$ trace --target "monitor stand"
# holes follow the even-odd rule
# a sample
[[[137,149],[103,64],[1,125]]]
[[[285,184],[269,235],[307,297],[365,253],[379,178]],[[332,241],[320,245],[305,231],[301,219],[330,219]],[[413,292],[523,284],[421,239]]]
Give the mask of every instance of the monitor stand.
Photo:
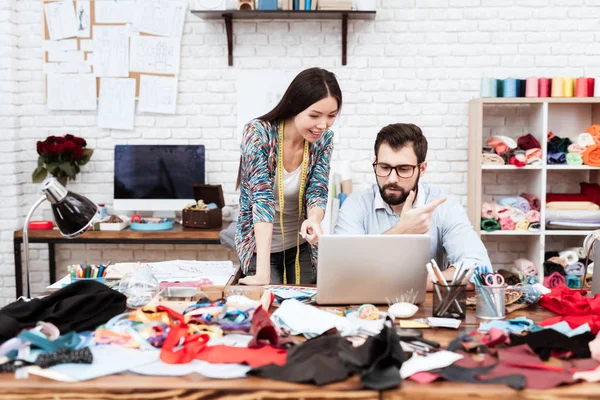
[[[136,213],[142,217],[143,218],[153,217],[156,218],[163,218],[176,219],[176,211],[141,211]]]

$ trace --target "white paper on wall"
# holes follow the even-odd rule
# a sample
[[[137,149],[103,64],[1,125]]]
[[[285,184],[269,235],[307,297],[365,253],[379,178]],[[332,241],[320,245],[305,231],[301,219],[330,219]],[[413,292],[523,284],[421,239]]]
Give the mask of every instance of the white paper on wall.
[[[77,31],[77,37],[84,38],[89,38],[91,31],[91,15],[90,0],[77,0],[76,5]]]
[[[91,39],[89,40],[81,40],[80,43],[80,50],[86,52],[92,52],[93,50],[93,40]]]
[[[129,77],[129,35],[130,29],[127,25],[119,26],[101,26],[95,25],[93,29],[94,67],[94,75],[101,77]]]
[[[46,40],[42,41],[42,51],[74,51],[78,50],[77,43],[77,39],[68,39],[66,40]]]
[[[130,71],[152,73],[173,74],[178,74],[180,62],[180,38],[168,38],[149,36],[143,36],[132,36],[130,39],[131,44],[130,55]]]
[[[126,1],[118,0],[120,1],[110,0],[97,0],[94,2],[95,20],[96,23],[132,23],[134,18],[135,6],[135,2],[127,0]]]
[[[98,126],[102,128],[129,130],[133,130],[134,125],[135,105],[135,93],[136,83],[135,79],[125,78],[101,78],[100,83],[100,93],[98,109]]]
[[[140,75],[140,86],[138,106],[138,111],[165,114],[175,114],[176,110],[177,86],[177,77],[164,77],[148,75]]]
[[[81,51],[48,51],[48,62],[84,62],[84,53]]]
[[[69,0],[47,3],[44,5],[46,21],[50,38],[52,40],[58,40],[77,36],[78,30],[78,25],[73,2]]]
[[[282,97],[285,91],[297,73],[296,71],[258,70],[244,70],[240,72],[237,83],[237,92],[238,96],[237,103],[237,130],[240,143],[244,127],[249,121],[267,113],[276,106]]]
[[[181,37],[183,30],[187,2],[183,1],[147,0],[136,0],[133,26],[133,30],[156,35],[170,37]]]
[[[44,63],[43,66],[43,72],[44,74],[48,74],[59,73],[60,65],[59,63]]]
[[[50,110],[96,110],[97,106],[96,95],[96,78],[91,74],[48,74],[47,79],[47,105]]]
[[[63,62],[59,63],[49,64],[47,65],[55,65],[59,67],[52,71],[58,73],[92,73],[91,66],[83,62],[74,63]],[[51,72],[46,72],[49,73]]]

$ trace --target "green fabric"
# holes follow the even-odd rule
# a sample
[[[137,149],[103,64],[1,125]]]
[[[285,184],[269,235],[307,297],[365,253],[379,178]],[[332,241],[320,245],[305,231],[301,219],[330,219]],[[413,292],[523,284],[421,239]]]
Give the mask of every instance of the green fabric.
[[[501,229],[500,223],[496,220],[491,218],[489,219],[483,219],[481,222],[481,228],[488,232],[496,231]]]
[[[568,147],[571,143],[571,141],[569,138],[565,137],[566,138],[562,138],[560,142],[557,146],[557,151],[563,153],[568,153]]]
[[[582,165],[583,163],[582,155],[577,153],[567,153],[566,156],[566,160],[568,165]]]
[[[566,286],[569,288],[574,289],[578,289],[581,287],[581,283],[580,278],[574,275],[566,275]]]

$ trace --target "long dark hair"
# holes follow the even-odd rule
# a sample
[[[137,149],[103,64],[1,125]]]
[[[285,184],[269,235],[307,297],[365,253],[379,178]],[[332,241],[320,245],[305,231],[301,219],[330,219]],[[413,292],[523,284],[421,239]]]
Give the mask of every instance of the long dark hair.
[[[338,106],[338,113],[342,105],[342,93],[336,78],[333,73],[321,68],[313,67],[300,72],[292,81],[278,104],[269,112],[257,118],[265,122],[283,121],[288,119],[294,117],[315,103],[329,96],[331,96],[336,99]],[[238,171],[236,189],[239,188],[241,180],[241,156]]]

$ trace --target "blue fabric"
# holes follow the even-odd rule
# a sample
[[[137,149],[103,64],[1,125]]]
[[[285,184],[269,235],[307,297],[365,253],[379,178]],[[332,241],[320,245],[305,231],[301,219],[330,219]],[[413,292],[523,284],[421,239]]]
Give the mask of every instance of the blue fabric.
[[[566,285],[568,288],[575,289],[579,289],[581,286],[581,282],[579,277],[574,275],[566,275]]]
[[[495,320],[487,322],[482,322],[479,327],[478,330],[486,332],[493,328],[499,329],[507,333],[519,334],[525,331],[529,331],[532,327],[537,326],[533,321],[525,317],[519,317],[509,320]]]

